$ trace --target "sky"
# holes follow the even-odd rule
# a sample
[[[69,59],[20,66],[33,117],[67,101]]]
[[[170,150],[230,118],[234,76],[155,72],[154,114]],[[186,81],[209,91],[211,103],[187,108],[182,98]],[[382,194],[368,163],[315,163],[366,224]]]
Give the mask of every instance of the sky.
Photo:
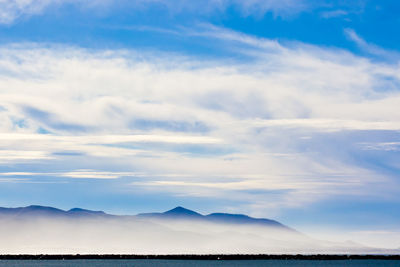
[[[0,207],[15,207],[36,204],[68,209],[78,207],[123,214],[168,210],[176,206],[183,206],[205,214],[213,212],[243,213],[257,217],[272,218],[299,230],[324,234],[335,231],[362,241],[400,247],[400,69],[400,3],[396,0],[375,1],[305,0],[130,0],[0,0]]]

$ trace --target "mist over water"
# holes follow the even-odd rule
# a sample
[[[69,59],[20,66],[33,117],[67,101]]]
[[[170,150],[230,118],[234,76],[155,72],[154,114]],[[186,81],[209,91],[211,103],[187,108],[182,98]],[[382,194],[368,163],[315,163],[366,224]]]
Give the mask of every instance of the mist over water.
[[[303,253],[307,254],[320,253],[383,253],[381,251],[353,243],[337,243],[325,241],[319,241],[290,229],[263,226],[215,223],[198,220],[164,219],[156,219],[132,217],[131,216],[101,217],[77,218],[28,217],[0,218],[0,234],[1,238],[0,247],[0,254],[268,254]]]

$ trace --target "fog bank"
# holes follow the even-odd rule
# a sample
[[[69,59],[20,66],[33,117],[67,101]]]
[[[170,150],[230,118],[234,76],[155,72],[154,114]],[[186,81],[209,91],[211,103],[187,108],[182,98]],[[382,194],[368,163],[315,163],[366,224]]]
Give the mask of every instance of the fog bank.
[[[316,240],[295,231],[264,226],[214,223],[196,220],[158,219],[140,218],[127,216],[125,217],[66,218],[35,217],[23,218],[0,218],[0,254],[248,254],[321,253],[385,253],[385,251],[366,247],[350,242],[345,243],[322,241]]]

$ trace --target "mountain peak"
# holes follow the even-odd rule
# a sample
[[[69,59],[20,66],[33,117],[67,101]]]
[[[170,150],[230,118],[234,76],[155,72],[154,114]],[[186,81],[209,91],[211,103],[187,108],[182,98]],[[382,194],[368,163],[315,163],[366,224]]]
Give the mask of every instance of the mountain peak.
[[[196,212],[185,208],[180,206],[177,206],[177,207],[168,211],[164,212],[164,214],[169,215],[187,216],[202,216],[202,215]]]
[[[52,207],[47,206],[35,205],[30,205],[22,208],[31,209],[57,209]]]
[[[73,208],[67,211],[70,213],[82,213],[97,214],[105,214],[105,212],[101,211],[96,211],[90,210],[79,208]]]
[[[22,207],[19,209],[26,211],[37,211],[54,212],[62,213],[64,212],[63,210],[52,207],[47,206],[35,205],[31,205],[26,207]]]

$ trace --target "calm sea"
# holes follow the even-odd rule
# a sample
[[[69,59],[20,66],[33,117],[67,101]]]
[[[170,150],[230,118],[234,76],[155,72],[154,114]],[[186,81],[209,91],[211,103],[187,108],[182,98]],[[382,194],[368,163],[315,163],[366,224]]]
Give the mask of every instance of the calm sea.
[[[381,266],[400,267],[400,261],[394,260],[335,260],[333,261],[303,260],[239,260],[241,261],[233,260],[219,261],[211,260],[150,260],[63,260],[0,260],[0,266],[31,267],[69,266],[102,267],[108,266],[125,267],[132,266],[136,267],[157,266],[174,266],[181,267],[185,266],[196,267],[200,267],[205,266],[209,267],[218,266],[227,266],[231,267],[240,266],[272,266],[270,267],[293,266],[297,267],[304,266],[331,266],[370,267]]]

